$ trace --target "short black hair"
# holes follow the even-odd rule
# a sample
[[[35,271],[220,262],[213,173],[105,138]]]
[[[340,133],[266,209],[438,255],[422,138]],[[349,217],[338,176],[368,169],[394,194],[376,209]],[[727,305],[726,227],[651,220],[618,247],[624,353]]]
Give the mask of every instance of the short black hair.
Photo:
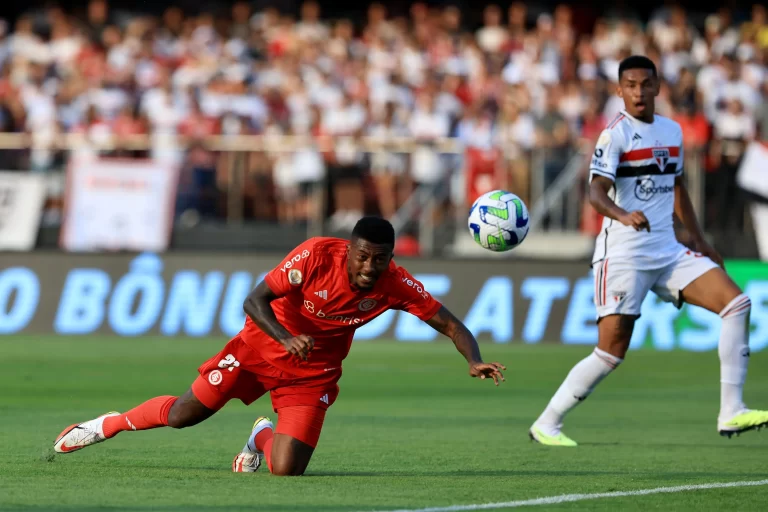
[[[373,244],[387,244],[394,247],[395,241],[395,233],[392,224],[387,220],[383,218],[375,216],[367,216],[360,219],[356,224],[352,232],[351,240],[361,239]]]
[[[653,76],[657,78],[657,70],[655,65],[652,60],[645,56],[639,55],[633,55],[622,60],[619,66],[618,75],[619,81],[624,71],[635,69],[647,69],[651,71]]]

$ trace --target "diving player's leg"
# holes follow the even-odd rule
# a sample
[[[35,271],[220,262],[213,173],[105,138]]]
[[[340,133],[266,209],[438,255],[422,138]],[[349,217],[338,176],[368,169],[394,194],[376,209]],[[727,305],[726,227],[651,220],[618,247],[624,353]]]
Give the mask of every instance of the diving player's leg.
[[[198,401],[191,388],[180,397],[172,396],[158,396],[147,401],[122,414],[115,412],[108,413],[91,420],[69,426],[58,436],[54,443],[54,450],[60,453],[69,453],[106,440],[124,431],[133,431],[146,430],[168,426],[175,428],[182,428],[194,425],[206,419],[216,412]]]
[[[211,416],[232,398],[239,397],[245,392],[249,394],[253,392],[248,372],[242,372],[238,358],[243,361],[248,355],[242,352],[243,343],[236,338],[227,344],[221,352],[210,359],[199,368],[200,375],[193,383],[189,390],[179,397],[173,396],[161,396],[153,398],[124,413],[111,412],[94,419],[71,425],[61,432],[54,443],[54,450],[60,453],[69,453],[109,439],[124,431],[148,430],[168,426],[174,428],[183,428],[198,424]],[[227,361],[238,366],[231,366],[233,371],[228,371]]]
[[[655,277],[653,271],[639,271],[626,268],[612,269],[607,260],[595,265],[595,300],[598,316],[598,344],[592,353],[574,366],[543,412],[532,426],[529,432],[530,438],[544,445],[559,446],[574,446],[578,444],[561,432],[563,421],[567,413],[588,397],[599,383],[621,364],[629,346],[635,321],[639,316],[642,303]]]
[[[236,456],[233,465],[233,472],[253,472],[259,466],[249,467],[247,463],[253,457],[266,460],[267,466],[272,474],[278,476],[298,476],[304,474],[319,440],[327,410],[336,400],[339,390],[337,382],[341,375],[341,371],[315,378],[289,380],[270,391],[274,410],[278,414],[276,430],[268,418],[262,417],[257,419],[250,436],[241,453]]]
[[[718,419],[718,429],[721,435],[729,436],[768,425],[768,411],[749,410],[743,402],[743,389],[746,379],[750,353],[749,346],[749,322],[752,302],[724,271],[708,258],[687,250],[668,271],[664,291],[674,299],[675,293],[679,296],[678,300],[687,302],[718,314],[722,319],[718,350],[720,361],[721,398]]]
[[[316,406],[287,406],[278,410],[278,425],[271,446],[265,447],[265,458],[271,473],[277,476],[298,476],[304,474],[319,440],[326,413],[326,409]]]

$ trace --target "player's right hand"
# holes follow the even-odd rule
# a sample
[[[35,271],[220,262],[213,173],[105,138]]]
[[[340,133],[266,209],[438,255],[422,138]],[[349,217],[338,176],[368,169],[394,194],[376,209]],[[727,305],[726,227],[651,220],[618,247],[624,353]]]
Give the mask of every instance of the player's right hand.
[[[307,335],[299,335],[294,337],[283,340],[281,342],[287,351],[292,354],[297,356],[306,362],[309,352],[312,351],[314,344],[314,339]]]
[[[500,363],[496,362],[490,363],[479,363],[475,362],[470,364],[469,373],[471,377],[483,380],[487,378],[492,378],[497,387],[501,381],[502,382],[506,380],[500,370],[506,370],[506,367]]]
[[[627,226],[633,227],[636,231],[640,231],[645,230],[649,232],[651,231],[650,225],[648,220],[642,211],[637,210],[624,215],[618,219],[621,223]]]

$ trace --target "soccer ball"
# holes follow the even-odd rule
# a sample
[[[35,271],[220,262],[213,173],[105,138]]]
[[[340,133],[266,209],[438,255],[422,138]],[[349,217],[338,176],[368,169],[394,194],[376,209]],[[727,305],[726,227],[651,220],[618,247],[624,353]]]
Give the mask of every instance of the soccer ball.
[[[470,233],[478,244],[486,249],[497,252],[507,251],[516,247],[522,243],[528,233],[529,227],[529,217],[527,207],[519,197],[512,193],[502,190],[495,190],[484,194],[477,199],[472,206],[469,214],[468,225]]]

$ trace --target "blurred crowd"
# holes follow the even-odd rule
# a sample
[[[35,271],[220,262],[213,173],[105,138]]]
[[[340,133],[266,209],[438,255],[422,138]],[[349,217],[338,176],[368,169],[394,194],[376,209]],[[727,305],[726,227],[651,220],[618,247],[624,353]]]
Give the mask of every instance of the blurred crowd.
[[[506,9],[489,4],[478,19],[469,19],[456,7],[432,8],[417,2],[395,17],[383,4],[371,4],[364,19],[325,19],[318,3],[306,0],[294,15],[267,8],[255,12],[247,2],[238,1],[225,13],[186,13],[174,6],[158,17],[111,10],[107,0],[92,0],[81,16],[53,6],[18,18],[13,26],[0,22],[0,131],[30,133],[35,146],[23,156],[23,166],[36,172],[58,168],[66,156],[44,144],[62,132],[81,133],[91,142],[149,134],[149,151],[103,151],[85,146],[78,150],[79,157],[101,155],[147,156],[183,166],[177,211],[219,218],[233,205],[225,199],[236,165],[243,170],[244,215],[249,218],[303,219],[317,211],[319,197],[326,197],[326,215],[337,229],[350,225],[366,210],[391,216],[415,188],[451,183],[453,203],[463,207],[475,194],[493,186],[507,186],[527,200],[537,178],[546,188],[580,150],[589,154],[598,134],[623,105],[614,94],[619,60],[631,54],[645,54],[656,63],[663,81],[657,111],[682,123],[688,153],[706,173],[709,203],[725,204],[736,194],[733,175],[749,141],[768,137],[768,21],[762,4],[742,12],[688,13],[675,6],[660,7],[647,19],[606,12],[590,15],[564,4],[548,11],[517,1]],[[218,152],[201,143],[211,135],[305,135],[295,152],[268,151],[239,154]],[[379,137],[407,138],[415,144],[409,152],[366,151],[361,141]],[[437,142],[454,137],[464,149],[456,155],[440,154]],[[595,218],[585,208],[582,228],[593,231]],[[713,222],[741,222],[738,214],[733,221],[714,215]],[[183,148],[175,144],[180,137],[191,143]]]

